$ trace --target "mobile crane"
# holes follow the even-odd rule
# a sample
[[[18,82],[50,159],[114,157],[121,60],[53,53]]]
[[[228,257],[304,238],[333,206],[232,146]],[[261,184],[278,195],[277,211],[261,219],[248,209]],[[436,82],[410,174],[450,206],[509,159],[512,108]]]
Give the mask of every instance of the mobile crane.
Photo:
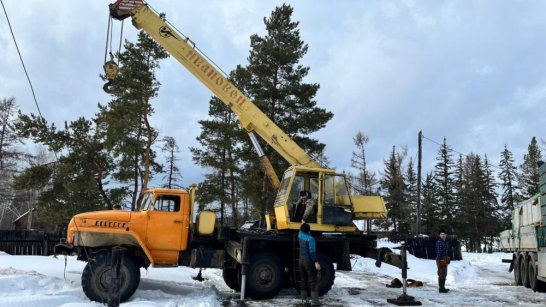
[[[237,115],[242,127],[247,131],[273,186],[278,190],[274,205],[274,214],[266,216],[267,230],[250,231],[216,227],[214,212],[202,211],[194,218],[195,184],[187,190],[153,189],[146,191],[141,210],[136,212],[103,211],[78,214],[72,218],[68,226],[66,242],[55,246],[58,253],[77,253],[78,259],[89,262],[82,274],[82,289],[91,300],[103,302],[108,300],[108,289],[111,283],[107,264],[112,246],[123,246],[126,250],[121,269],[121,301],[127,300],[136,290],[140,276],[140,267],[170,267],[179,265],[203,268],[222,268],[225,282],[231,288],[256,299],[270,298],[286,287],[299,287],[297,233],[302,221],[294,220],[288,205],[296,200],[300,190],[310,191],[317,199],[316,221],[309,224],[316,239],[323,276],[319,283],[320,296],[329,291],[335,279],[334,262],[339,270],[351,270],[350,255],[355,254],[375,259],[378,266],[383,262],[402,268],[401,257],[385,248],[378,249],[375,235],[361,233],[352,221],[356,219],[387,218],[384,200],[378,196],[352,196],[345,176],[330,169],[324,169],[259,109],[198,51],[190,40],[179,33],[141,0],[119,0],[109,6],[111,18],[122,20],[131,16],[134,26],[144,31],[193,74]],[[256,134],[291,164],[280,181],[260,146]],[[110,62],[105,64],[106,78],[112,83],[118,70],[114,62]]]

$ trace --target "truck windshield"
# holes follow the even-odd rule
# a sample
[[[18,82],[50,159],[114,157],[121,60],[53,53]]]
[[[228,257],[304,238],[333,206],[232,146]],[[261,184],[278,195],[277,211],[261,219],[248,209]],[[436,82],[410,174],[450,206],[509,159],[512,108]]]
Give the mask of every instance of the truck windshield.
[[[283,178],[281,182],[279,190],[277,194],[275,202],[275,206],[279,206],[283,205],[286,197],[287,192],[291,177],[292,177],[292,170],[287,170],[284,174]]]
[[[143,211],[147,211],[151,205],[153,196],[153,193],[147,193],[144,197],[142,201],[142,205],[141,207]]]

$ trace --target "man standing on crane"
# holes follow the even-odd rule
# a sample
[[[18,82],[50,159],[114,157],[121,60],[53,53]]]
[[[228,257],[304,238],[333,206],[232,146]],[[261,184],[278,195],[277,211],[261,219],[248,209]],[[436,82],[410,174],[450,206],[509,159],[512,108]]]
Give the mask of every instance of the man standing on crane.
[[[310,291],[311,301],[311,306],[319,306],[320,304],[318,299],[317,274],[322,269],[317,259],[315,239],[310,234],[310,227],[308,223],[303,223],[300,228],[300,231],[298,235],[300,251],[299,252],[299,265],[301,285],[300,290],[301,297],[304,304],[308,304],[308,291]]]

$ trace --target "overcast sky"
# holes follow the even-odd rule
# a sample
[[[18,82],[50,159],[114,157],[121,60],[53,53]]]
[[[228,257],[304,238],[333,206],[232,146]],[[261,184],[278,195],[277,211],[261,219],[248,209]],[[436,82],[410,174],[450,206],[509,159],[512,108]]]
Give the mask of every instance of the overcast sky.
[[[417,135],[420,129],[426,137],[439,142],[446,136],[449,145],[458,152],[485,154],[497,165],[504,143],[512,150],[518,165],[533,135],[540,140],[545,137],[546,93],[546,1],[315,1],[286,1],[294,7],[293,19],[300,22],[301,37],[310,47],[302,63],[311,68],[306,82],[319,83],[321,87],[316,98],[319,106],[333,112],[335,117],[324,128],[312,136],[326,144],[326,153],[337,170],[349,170],[354,135],[360,130],[371,138],[366,152],[373,170],[380,171],[393,146],[407,146],[409,156],[417,158]],[[101,90],[103,83],[99,77],[103,64],[109,1],[3,0],[34,87],[43,116],[58,126],[82,116],[90,119],[97,111],[97,102],[105,103],[111,98]],[[284,2],[259,0],[253,1],[148,1],[156,10],[167,13],[167,19],[188,37],[226,72],[239,64],[246,65],[251,34],[265,34],[263,19]],[[201,181],[204,170],[192,162],[188,147],[198,145],[195,140],[200,131],[197,121],[206,118],[211,93],[171,57],[163,61],[157,75],[162,85],[158,98],[153,101],[155,112],[151,122],[163,135],[173,136],[180,147],[180,163],[185,185]],[[24,113],[38,113],[5,19],[2,13],[0,26],[0,98],[14,96]],[[423,140],[424,172],[432,169],[438,148],[432,141]],[[124,37],[134,42],[137,30],[127,21],[124,28]],[[115,23],[114,38],[117,46],[120,23]]]

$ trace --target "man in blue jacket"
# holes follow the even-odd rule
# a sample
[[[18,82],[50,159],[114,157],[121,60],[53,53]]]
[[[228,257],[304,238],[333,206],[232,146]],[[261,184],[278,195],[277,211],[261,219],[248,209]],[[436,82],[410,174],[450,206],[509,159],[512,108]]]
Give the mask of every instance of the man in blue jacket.
[[[298,235],[300,251],[299,254],[299,264],[301,284],[300,291],[301,297],[305,304],[307,303],[308,297],[308,292],[310,289],[311,299],[311,306],[319,306],[320,304],[318,300],[317,275],[317,271],[322,270],[317,259],[316,250],[316,243],[314,238],[310,234],[310,224],[304,223],[300,226],[300,231]]]
[[[449,247],[447,241],[446,242],[447,232],[443,229],[439,231],[439,239],[436,243],[436,262],[438,270],[438,274],[439,292],[442,293],[446,293],[450,290],[445,288],[446,277],[447,275],[448,265],[450,262],[450,258],[448,255],[448,251]]]

